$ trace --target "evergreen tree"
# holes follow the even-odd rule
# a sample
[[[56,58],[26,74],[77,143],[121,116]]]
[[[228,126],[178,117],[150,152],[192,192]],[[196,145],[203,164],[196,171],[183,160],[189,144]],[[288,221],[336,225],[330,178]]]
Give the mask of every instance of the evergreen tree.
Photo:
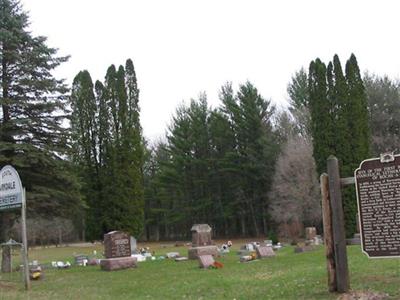
[[[27,202],[28,214],[36,213],[49,216],[56,214],[66,214],[81,208],[81,202],[77,187],[77,182],[64,158],[67,152],[68,131],[62,126],[66,112],[66,95],[67,89],[63,81],[53,78],[52,71],[63,62],[67,61],[68,57],[57,57],[57,49],[46,46],[46,38],[42,36],[35,37],[28,31],[29,19],[27,14],[23,12],[19,1],[13,0],[0,0],[0,22],[1,26],[0,35],[0,76],[1,106],[0,145],[0,165],[10,164],[16,167],[27,190]],[[13,220],[12,215],[4,213],[2,220],[0,241],[5,238],[4,231],[10,224],[9,220]]]
[[[348,119],[349,121],[349,125],[350,139],[353,141],[351,150],[352,156],[351,169],[354,170],[358,167],[361,161],[369,157],[370,153],[370,132],[368,118],[368,108],[367,97],[363,81],[361,76],[356,57],[353,53],[346,64],[346,78],[349,91],[349,95],[350,103],[347,111],[349,115]]]
[[[113,64],[108,68],[104,85],[97,80],[93,91],[93,84],[87,71],[80,72],[75,79],[73,91],[71,96],[73,141],[74,145],[73,155],[75,163],[85,183],[82,191],[88,202],[87,225],[88,237],[92,239],[101,238],[102,234],[111,230],[124,230],[136,236],[142,234],[144,223],[143,176],[143,144],[139,113],[139,92],[137,85],[136,77],[132,61],[127,60],[127,73],[122,65],[117,70]]]
[[[367,101],[364,87],[355,56],[351,55],[346,64],[346,75],[344,76],[338,56],[336,54],[326,69],[319,59],[310,63],[309,84],[310,106],[312,121],[312,131],[314,147],[314,157],[316,161],[318,173],[326,171],[326,160],[331,153],[339,158],[342,178],[351,176],[362,160],[368,158],[370,141],[369,134]],[[347,236],[351,236],[355,231],[356,202],[354,188],[346,188],[343,200]]]
[[[71,106],[72,110],[71,119],[71,132],[72,146],[71,157],[76,167],[77,173],[82,183],[81,192],[85,199],[88,206],[86,218],[87,237],[91,238],[98,235],[100,231],[98,220],[99,214],[98,198],[100,197],[99,191],[101,191],[99,179],[99,174],[100,166],[98,160],[98,139],[97,108],[96,98],[94,93],[92,80],[88,71],[82,71],[74,78],[71,93]]]
[[[367,98],[364,86],[356,58],[353,53],[346,64],[346,78],[348,89],[348,96],[349,98],[347,110],[346,109],[348,124],[348,134],[350,143],[348,143],[349,147],[349,160],[346,164],[342,173],[345,176],[352,176],[354,171],[364,159],[369,158],[370,152],[370,136]],[[350,238],[356,230],[356,222],[357,204],[354,187],[348,187],[345,192],[343,202],[345,217],[346,233]]]
[[[309,103],[311,118],[311,129],[313,140],[313,155],[316,162],[317,170],[318,174],[321,174],[326,171],[326,160],[328,156],[335,152],[334,149],[334,126],[330,112],[332,111],[331,103],[328,101],[327,90],[327,69],[325,64],[318,58],[310,63],[309,72],[309,81],[308,85],[309,91]],[[331,72],[328,72],[328,77],[330,76]]]

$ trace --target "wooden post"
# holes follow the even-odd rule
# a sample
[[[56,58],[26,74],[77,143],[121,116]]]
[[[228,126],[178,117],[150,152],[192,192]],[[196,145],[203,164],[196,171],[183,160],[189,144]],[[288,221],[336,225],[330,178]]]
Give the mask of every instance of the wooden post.
[[[330,204],[329,193],[329,188],[328,175],[325,173],[320,176],[320,180],[322,199],[323,225],[325,251],[327,263],[328,281],[328,288],[331,293],[337,291],[336,273],[334,257],[334,246],[332,232],[332,216]]]
[[[22,240],[23,244],[22,247],[23,255],[24,275],[24,279],[25,289],[28,290],[30,289],[29,267],[28,260],[28,247],[27,243],[26,222],[26,195],[25,188],[23,188],[22,193],[22,206],[21,210],[22,232]]]
[[[349,280],[347,256],[344,221],[344,216],[341,193],[341,185],[339,171],[339,167],[337,158],[331,155],[327,160],[327,167],[329,179],[329,193],[332,215],[332,229],[334,245],[334,252],[336,275],[337,291],[341,293],[347,292],[349,289]]]

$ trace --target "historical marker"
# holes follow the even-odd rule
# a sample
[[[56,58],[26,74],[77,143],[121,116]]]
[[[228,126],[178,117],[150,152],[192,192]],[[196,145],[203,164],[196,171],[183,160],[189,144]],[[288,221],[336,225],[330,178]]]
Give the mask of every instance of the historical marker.
[[[370,258],[387,257],[400,257],[400,155],[390,155],[385,154],[380,158],[364,160],[355,172],[355,176],[357,195],[360,226],[361,227],[362,249]]]

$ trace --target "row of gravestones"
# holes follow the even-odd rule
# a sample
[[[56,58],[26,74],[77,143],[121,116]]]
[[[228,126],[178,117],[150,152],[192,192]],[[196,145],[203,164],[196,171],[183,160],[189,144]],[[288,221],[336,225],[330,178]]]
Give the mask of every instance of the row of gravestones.
[[[120,231],[113,231],[104,235],[104,254],[106,258],[101,260],[100,263],[101,269],[109,271],[123,269],[137,266],[137,258],[131,256],[132,252],[132,249],[136,249],[136,240],[125,233]],[[189,259],[198,259],[202,257],[216,257],[218,254],[218,248],[213,243],[211,237],[211,227],[206,224],[196,224],[191,228],[192,236],[192,246],[188,251],[188,255]],[[314,250],[314,245],[319,245],[323,243],[321,237],[317,235],[316,227],[306,227],[306,241],[305,245],[298,245],[295,249],[296,253]],[[257,256],[261,258],[274,256],[274,252],[271,246],[256,246]],[[359,237],[358,240],[353,242],[359,242]]]
[[[132,252],[131,247],[134,242],[134,248],[136,248],[136,241],[126,233],[119,231],[113,231],[104,235],[104,244],[105,252],[104,250],[105,259],[100,260],[100,265],[102,270],[110,271],[128,268],[137,266],[137,259],[131,256]],[[201,262],[203,257],[214,257],[218,255],[218,248],[213,243],[211,237],[211,227],[206,224],[196,224],[191,228],[192,236],[192,246],[188,251],[188,255],[189,259],[197,259]],[[272,256],[274,255],[272,247],[264,246],[259,246],[257,249],[257,256],[260,258]]]
[[[133,267],[137,266],[137,259],[131,256],[132,252],[131,249],[136,249],[136,240],[131,237],[126,233],[118,231],[113,231],[104,235],[105,259],[102,259],[100,263],[101,269],[109,271]],[[202,256],[210,256],[214,257],[218,255],[218,248],[213,243],[211,237],[211,227],[206,224],[196,224],[191,228],[192,236],[192,245],[188,252],[189,259],[198,259]],[[306,230],[306,245],[295,248],[295,252],[302,252],[312,250],[314,245],[322,244],[322,238],[316,234],[316,227],[308,227]],[[273,248],[265,245],[256,247],[258,258],[273,256]]]

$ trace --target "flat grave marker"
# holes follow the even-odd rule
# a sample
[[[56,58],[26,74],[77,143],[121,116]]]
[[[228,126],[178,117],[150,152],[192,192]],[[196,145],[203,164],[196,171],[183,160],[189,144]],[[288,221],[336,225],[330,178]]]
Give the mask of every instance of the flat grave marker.
[[[268,246],[259,246],[255,248],[257,249],[256,250],[257,256],[259,258],[274,257],[276,255],[272,247]]]

